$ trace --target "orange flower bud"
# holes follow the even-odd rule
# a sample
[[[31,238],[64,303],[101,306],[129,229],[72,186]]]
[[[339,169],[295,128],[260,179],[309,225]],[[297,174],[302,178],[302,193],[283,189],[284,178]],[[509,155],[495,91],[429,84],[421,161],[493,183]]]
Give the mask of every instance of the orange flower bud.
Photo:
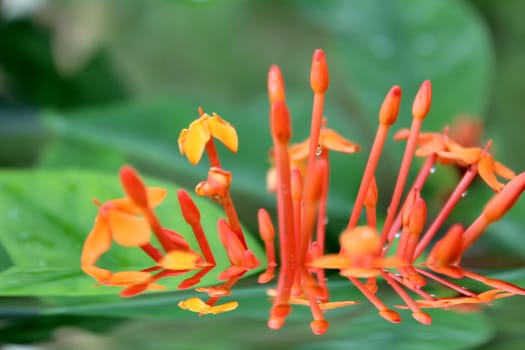
[[[485,219],[490,223],[499,220],[505,213],[511,209],[521,194],[525,189],[525,172],[523,172],[507,183],[503,189],[492,197],[487,204],[486,204],[482,214]]]
[[[432,86],[430,81],[426,79],[422,84],[415,98],[412,109],[412,113],[415,119],[424,119],[427,115],[429,111],[431,105],[432,99]]]
[[[281,71],[279,67],[273,64],[270,68],[268,75],[268,92],[269,96],[270,104],[274,105],[273,104],[278,101],[285,101],[285,93],[284,80]]]
[[[399,111],[400,103],[402,95],[402,90],[397,84],[390,89],[385,98],[379,112],[379,119],[381,124],[388,126],[392,125],[397,119]]]
[[[322,94],[328,89],[329,83],[329,77],[327,64],[324,51],[320,49],[318,49],[314,52],[312,64],[310,82],[311,80],[311,87],[314,92]]]
[[[196,187],[195,192],[200,196],[207,196],[213,198],[221,198],[227,195],[228,193],[231,181],[231,173],[220,168],[212,167],[209,171],[207,180],[199,183]]]
[[[459,224],[455,224],[450,228],[442,239],[438,241],[428,256],[427,263],[430,266],[443,267],[452,266],[458,264],[461,257],[462,249],[462,236],[465,229]]]
[[[177,194],[181,211],[185,221],[190,225],[195,225],[199,223],[201,218],[199,209],[198,208],[188,193],[181,189],[177,193]]]
[[[276,142],[281,143],[286,143],[290,140],[292,131],[291,130],[291,120],[289,112],[285,102],[280,100],[279,100],[272,104],[271,113],[271,129],[272,135]]]
[[[408,228],[409,232],[414,235],[419,235],[423,231],[426,220],[426,206],[425,201],[421,198],[418,190],[414,190],[409,194],[409,198],[402,217],[403,226]]]
[[[374,176],[371,181],[365,198],[364,205],[367,207],[375,207],[377,203],[378,199],[378,191],[376,181]]]
[[[268,213],[265,209],[259,209],[258,212],[258,219],[259,229],[261,237],[265,242],[270,241],[271,243],[274,239],[275,234],[271,219]]]
[[[146,188],[144,184],[139,176],[135,170],[130,166],[125,165],[120,170],[120,179],[127,196],[132,200],[134,204],[141,208],[148,208],[148,198]]]

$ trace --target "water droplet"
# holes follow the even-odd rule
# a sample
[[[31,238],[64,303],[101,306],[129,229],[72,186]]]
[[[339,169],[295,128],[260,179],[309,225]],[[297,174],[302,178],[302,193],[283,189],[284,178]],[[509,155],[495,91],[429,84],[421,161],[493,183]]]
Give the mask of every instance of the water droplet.
[[[16,210],[10,210],[8,213],[8,217],[15,220],[19,219],[19,212]]]
[[[464,191],[461,195],[462,198],[467,196],[468,192],[469,191]]]
[[[394,237],[397,239],[401,237],[401,233],[399,230],[395,235]]]
[[[46,263],[48,262],[44,260],[40,260],[38,263],[39,266],[41,267],[45,267],[49,264]]]
[[[431,167],[430,172],[429,170],[430,174],[434,174],[436,171],[436,167],[432,166],[434,167]]]
[[[323,151],[323,147],[319,144],[316,150],[316,156],[320,156],[321,155]]]

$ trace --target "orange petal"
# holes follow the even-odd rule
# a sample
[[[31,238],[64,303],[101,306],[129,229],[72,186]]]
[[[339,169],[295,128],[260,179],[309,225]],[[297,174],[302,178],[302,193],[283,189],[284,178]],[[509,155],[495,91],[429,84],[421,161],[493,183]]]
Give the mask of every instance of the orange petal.
[[[494,161],[493,168],[495,173],[500,176],[504,178],[509,180],[513,179],[516,175],[516,173],[509,168],[505,166],[501,163],[496,161]]]
[[[425,157],[441,151],[444,151],[445,147],[445,145],[442,137],[437,137],[435,138],[429,142],[427,142],[422,145],[416,150],[415,155],[418,157]]]
[[[345,230],[340,236],[340,243],[345,256],[351,257],[362,256],[377,256],[381,250],[381,240],[376,230],[367,226],[360,226],[349,230]]]
[[[311,261],[307,266],[315,268],[338,269],[342,269],[349,268],[351,265],[349,259],[339,254],[330,254],[321,256]]]
[[[154,208],[158,206],[165,198],[167,194],[167,190],[159,187],[146,187],[148,202],[150,208]]]
[[[357,152],[361,149],[358,145],[346,139],[333,130],[331,129],[322,129],[320,135],[320,142],[321,146],[329,149],[335,151],[348,154]]]
[[[93,265],[81,265],[82,270],[87,274],[92,277],[99,282],[101,282],[105,281],[110,278],[112,272],[106,269],[103,269]]]
[[[103,253],[110,249],[111,243],[111,237],[108,226],[106,221],[98,215],[95,221],[95,224],[92,230],[87,237],[83,247],[81,258],[81,264],[86,265],[91,265],[95,263]]]
[[[494,191],[499,192],[505,185],[499,182],[495,175],[494,170],[494,159],[489,155],[485,155],[487,156],[482,157],[478,164],[478,172],[480,176]]]
[[[209,117],[210,116],[205,115],[202,117],[190,124],[188,131],[181,135],[182,139],[179,138],[180,145],[182,153],[186,155],[190,163],[194,165],[198,163],[202,157],[206,144],[210,139],[211,135],[207,125],[204,121],[204,116]]]
[[[108,284],[119,285],[130,285],[139,283],[144,282],[150,278],[150,274],[148,272],[136,271],[121,271],[123,272],[118,272],[111,275],[111,276],[107,281]]]
[[[116,210],[110,210],[108,214],[108,220],[112,235],[115,241],[119,244],[126,247],[137,247],[149,242],[150,236],[150,229],[148,223],[145,218],[133,216]]]
[[[214,306],[212,306],[208,311],[208,313],[215,314],[227,312],[235,310],[238,306],[238,302],[237,301],[234,301],[223,304]]]
[[[221,118],[217,114],[213,113],[212,117],[207,119],[207,123],[211,134],[220,141],[232,152],[236,153],[238,149],[238,139],[236,131],[234,127],[230,124]]]
[[[201,257],[197,253],[185,251],[176,250],[169,252],[159,261],[157,265],[166,269],[173,270],[193,270],[204,266],[200,263]]]
[[[306,140],[299,143],[293,144],[289,147],[289,151],[290,159],[296,161],[300,160],[304,160],[308,158],[309,150],[309,139],[306,139]]]

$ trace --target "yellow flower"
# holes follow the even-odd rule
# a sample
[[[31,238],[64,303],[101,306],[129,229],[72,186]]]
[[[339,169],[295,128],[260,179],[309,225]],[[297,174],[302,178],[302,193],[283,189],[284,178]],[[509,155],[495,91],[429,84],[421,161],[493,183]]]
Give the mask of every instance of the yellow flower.
[[[220,141],[231,151],[236,153],[238,148],[238,140],[235,128],[230,124],[214,113],[210,116],[204,113],[196,120],[191,123],[188,129],[183,129],[180,134],[178,140],[179,149],[181,154],[185,155],[192,164],[197,164],[200,160],[208,142],[212,140],[212,136]]]

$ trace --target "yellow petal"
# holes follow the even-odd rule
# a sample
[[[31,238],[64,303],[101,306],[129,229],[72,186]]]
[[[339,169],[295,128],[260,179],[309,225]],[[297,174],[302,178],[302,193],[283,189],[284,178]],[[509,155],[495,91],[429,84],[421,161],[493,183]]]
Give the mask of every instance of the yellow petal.
[[[214,113],[213,116],[207,119],[207,123],[211,134],[220,141],[231,151],[235,153],[238,149],[238,139],[236,131],[234,127]]]
[[[204,266],[200,263],[201,257],[197,253],[177,250],[167,253],[157,264],[157,265],[166,269],[173,270],[193,270]]]
[[[212,306],[208,311],[208,313],[215,314],[232,311],[236,309],[238,307],[238,303],[237,301],[234,301],[223,304],[214,306]]]
[[[81,256],[81,264],[88,265],[93,265],[99,258],[103,253],[110,249],[111,243],[111,237],[108,226],[105,220],[99,216],[97,216],[94,226],[92,230],[88,235],[84,244]]]
[[[115,241],[119,244],[126,247],[137,247],[149,242],[150,238],[150,229],[148,223],[145,218],[133,216],[116,210],[110,210],[108,214],[108,220],[112,235]]]
[[[194,312],[206,314],[210,308],[210,306],[208,305],[203,301],[199,298],[195,297],[193,297],[186,300],[183,300],[178,303],[178,305],[181,309],[188,310]]]
[[[207,125],[204,121],[205,119],[201,118],[192,123],[189,128],[182,143],[182,153],[186,155],[190,163],[195,165],[199,162],[202,157],[206,144],[210,139],[211,135]]]
[[[238,307],[238,303],[235,301],[230,302],[220,305],[215,306],[211,306],[207,304],[199,298],[194,297],[183,301],[179,302],[178,306],[183,309],[202,314],[216,314],[220,313],[234,310]]]
[[[320,135],[320,142],[321,146],[337,152],[345,153],[349,154],[357,152],[360,150],[360,147],[356,144],[346,139],[333,130],[331,129],[322,129]]]

